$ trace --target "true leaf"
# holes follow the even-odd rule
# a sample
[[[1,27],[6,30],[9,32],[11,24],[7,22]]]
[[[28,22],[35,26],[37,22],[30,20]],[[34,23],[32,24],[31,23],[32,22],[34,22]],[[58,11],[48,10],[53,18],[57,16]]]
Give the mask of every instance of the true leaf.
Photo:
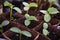
[[[38,19],[34,16],[30,16],[26,19],[29,20],[36,20]]]
[[[12,8],[18,12],[18,13],[22,13],[21,9],[17,7]]]
[[[43,30],[43,33],[46,37],[49,33],[48,30],[44,29]]]
[[[25,18],[28,18],[30,15],[29,14],[25,14]]]
[[[30,32],[26,31],[22,31],[22,34],[28,37],[31,37],[32,36]]]
[[[43,23],[43,28],[46,29],[48,28],[48,24],[47,23]]]
[[[57,8],[52,7],[48,8],[49,15],[50,14],[56,14],[60,12],[56,9]]]
[[[28,6],[30,5],[26,2],[23,2],[23,5],[27,7]]]
[[[12,31],[18,33],[22,32],[21,31],[20,29],[16,27],[13,27],[9,29]]]
[[[37,3],[31,3],[30,2],[29,7],[38,7]]]
[[[51,16],[49,14],[45,14],[47,15],[44,15],[44,20],[45,22],[49,22],[51,20]]]
[[[31,22],[29,20],[25,20],[24,24],[27,26],[29,26]]]
[[[4,20],[2,23],[2,26],[5,26],[9,24],[10,22],[8,20]]]

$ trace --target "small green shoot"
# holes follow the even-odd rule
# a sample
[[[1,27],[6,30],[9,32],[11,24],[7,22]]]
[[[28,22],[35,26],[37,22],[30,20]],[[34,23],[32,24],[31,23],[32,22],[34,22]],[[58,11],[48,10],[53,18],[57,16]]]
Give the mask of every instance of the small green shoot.
[[[12,27],[10,30],[12,31],[20,34],[20,40],[21,40],[21,38],[22,34],[28,37],[31,37],[32,36],[30,32],[24,30],[20,30],[20,29],[16,27]]]
[[[60,7],[59,2],[58,4],[58,0],[48,0],[49,4],[50,3],[49,7],[50,7],[54,4],[59,7]]]
[[[24,10],[27,11],[32,7],[38,7],[38,5],[37,4],[33,2],[28,4],[29,3],[23,2],[24,7],[25,5]]]
[[[45,23],[43,25],[43,33],[46,37],[49,33],[48,30],[47,31],[48,25],[49,24]]]
[[[5,26],[9,24],[10,22],[8,20],[4,20],[0,25],[1,30],[0,31],[2,34],[2,30],[3,26]]]
[[[48,0],[49,4],[50,3],[49,7],[50,7],[54,4],[54,0]]]
[[[7,6],[10,7],[10,20],[12,20],[14,18],[12,17],[12,9],[15,9],[17,12],[19,12],[19,13],[23,13],[21,12],[21,9],[18,8],[18,7],[14,7],[14,5],[7,1],[4,2],[4,6]],[[14,8],[13,8],[14,7]]]
[[[34,16],[30,16],[29,14],[25,14],[25,17],[26,19],[24,23],[26,26],[29,26],[31,22],[31,20],[36,20],[37,22],[37,18]]]
[[[51,14],[56,14],[60,12],[56,9],[57,8],[51,7],[49,8],[47,9],[49,10],[40,10],[40,12],[41,12],[46,15],[44,15],[44,20],[45,22],[49,22],[51,19]]]

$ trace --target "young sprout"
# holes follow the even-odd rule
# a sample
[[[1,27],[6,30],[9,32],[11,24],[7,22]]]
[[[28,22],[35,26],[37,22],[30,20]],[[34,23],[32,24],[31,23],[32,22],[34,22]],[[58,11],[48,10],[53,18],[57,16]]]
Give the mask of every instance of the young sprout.
[[[48,24],[47,23],[43,23],[43,33],[46,37],[49,33],[47,29],[48,28]]]
[[[50,7],[54,4],[60,8],[60,5],[58,4],[58,0],[48,0],[49,4],[50,3],[49,7]]]
[[[14,7],[14,5],[7,1],[5,1],[4,4],[4,6],[6,6],[10,7],[10,20],[12,20],[13,19],[12,14],[12,9],[16,10],[17,12],[22,13],[21,11],[22,10],[17,7]]]
[[[51,7],[49,8],[47,9],[49,10],[40,10],[40,12],[41,12],[46,15],[44,15],[44,20],[45,22],[49,22],[51,19],[51,14],[56,14],[60,12],[56,9],[57,8]]]
[[[25,5],[24,10],[27,11],[32,7],[38,7],[38,5],[37,4],[33,2],[28,4],[29,3],[23,2],[24,7]]]
[[[16,27],[12,27],[10,30],[12,31],[20,34],[20,40],[21,40],[21,38],[22,34],[28,37],[31,37],[32,36],[30,32],[24,30],[20,30],[20,29]]]
[[[48,0],[49,4],[50,3],[49,7],[50,7],[54,4],[54,0]]]
[[[37,18],[34,16],[30,16],[29,14],[25,14],[25,17],[26,19],[24,23],[26,26],[29,26],[31,22],[31,20],[36,20],[37,22]]]
[[[8,20],[4,20],[0,25],[0,28],[2,29],[4,25],[5,26],[8,25],[10,22]],[[2,31],[1,29],[0,32],[2,32]]]

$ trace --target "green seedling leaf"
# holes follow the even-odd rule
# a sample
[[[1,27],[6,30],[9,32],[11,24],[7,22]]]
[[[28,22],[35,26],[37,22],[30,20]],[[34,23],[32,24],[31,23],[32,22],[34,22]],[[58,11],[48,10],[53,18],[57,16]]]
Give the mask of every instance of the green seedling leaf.
[[[30,16],[26,19],[29,20],[36,20],[38,19],[34,16]]]
[[[29,26],[31,22],[29,20],[25,20],[24,24],[27,26]]]
[[[9,29],[12,31],[18,33],[22,32],[21,31],[20,29],[16,27],[13,27]]]
[[[40,10],[40,12],[44,14],[48,14],[49,13],[45,10]]]
[[[38,7],[37,3],[31,3],[30,2],[29,7]]]
[[[43,23],[43,28],[46,29],[48,28],[48,24],[47,23]]]
[[[8,20],[4,20],[1,25],[4,26],[8,25],[10,22]]]
[[[44,15],[44,20],[45,22],[49,22],[51,20],[51,16],[49,14],[45,14],[47,15]]]
[[[5,1],[4,4],[4,6],[9,6],[9,7],[13,5],[7,1]]]
[[[27,7],[24,7],[24,11],[30,10],[29,9],[28,5]]]
[[[57,8],[52,7],[48,8],[49,15],[50,14],[56,14],[60,12],[56,9]]]
[[[25,14],[25,18],[28,18],[30,15],[29,14]]]
[[[28,37],[31,37],[32,36],[30,32],[26,31],[22,31],[22,34]]]
[[[12,8],[18,12],[18,13],[22,13],[21,9],[17,7]]]
[[[44,29],[43,30],[43,33],[46,37],[49,33],[48,30]]]
[[[23,2],[23,5],[28,7],[30,5],[26,2]]]

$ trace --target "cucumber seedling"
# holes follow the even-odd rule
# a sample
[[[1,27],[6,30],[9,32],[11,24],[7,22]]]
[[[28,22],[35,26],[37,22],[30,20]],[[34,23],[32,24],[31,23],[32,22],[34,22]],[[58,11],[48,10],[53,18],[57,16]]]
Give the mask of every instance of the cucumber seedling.
[[[48,10],[40,10],[40,12],[41,12],[46,15],[44,15],[44,20],[45,22],[49,22],[51,19],[51,14],[56,14],[60,12],[55,8],[53,7],[49,7]],[[43,34],[46,35],[49,33],[47,29],[48,27],[48,24],[46,23],[43,24]],[[47,27],[46,30],[44,27]]]
[[[12,9],[16,10],[17,12],[22,13],[21,9],[17,8],[19,7],[14,7],[14,5],[7,1],[5,1],[4,4],[4,6],[6,6],[10,7],[10,20],[12,20],[13,19],[12,14]]]
[[[49,4],[50,3],[49,7],[50,7],[54,4],[58,7],[60,8],[60,6],[58,2],[58,0],[48,0]]]
[[[24,11],[27,11],[28,14],[28,10],[32,7],[38,7],[37,3],[35,3],[33,2],[28,4],[27,2],[23,2],[22,4],[24,5]]]
[[[2,31],[3,26],[4,26],[8,25],[10,22],[8,20],[4,20],[0,25],[0,29],[1,27],[0,31],[2,34],[3,30]]]
[[[25,17],[26,19],[24,23],[26,26],[29,26],[31,22],[31,20],[33,20],[37,21],[37,18],[34,16],[30,16],[29,14],[25,14]]]
[[[32,7],[38,7],[37,3],[34,3],[34,2],[27,4],[29,3],[23,2],[23,4],[25,7],[24,6],[24,11],[27,11],[27,13],[25,15],[26,20],[24,22],[25,25],[28,26],[30,25],[32,19],[33,20],[37,20],[35,16],[30,16],[28,13],[28,10]]]
[[[23,30],[20,29],[16,27],[13,27],[9,29],[12,31],[20,34],[20,40],[21,40],[22,34],[28,37],[31,37],[32,36],[30,32]]]
[[[44,15],[44,20],[45,22],[49,22],[51,19],[51,14],[56,14],[60,12],[56,9],[57,8],[51,7],[49,8],[47,9],[49,10],[40,10],[40,12],[41,12],[46,15]]]

